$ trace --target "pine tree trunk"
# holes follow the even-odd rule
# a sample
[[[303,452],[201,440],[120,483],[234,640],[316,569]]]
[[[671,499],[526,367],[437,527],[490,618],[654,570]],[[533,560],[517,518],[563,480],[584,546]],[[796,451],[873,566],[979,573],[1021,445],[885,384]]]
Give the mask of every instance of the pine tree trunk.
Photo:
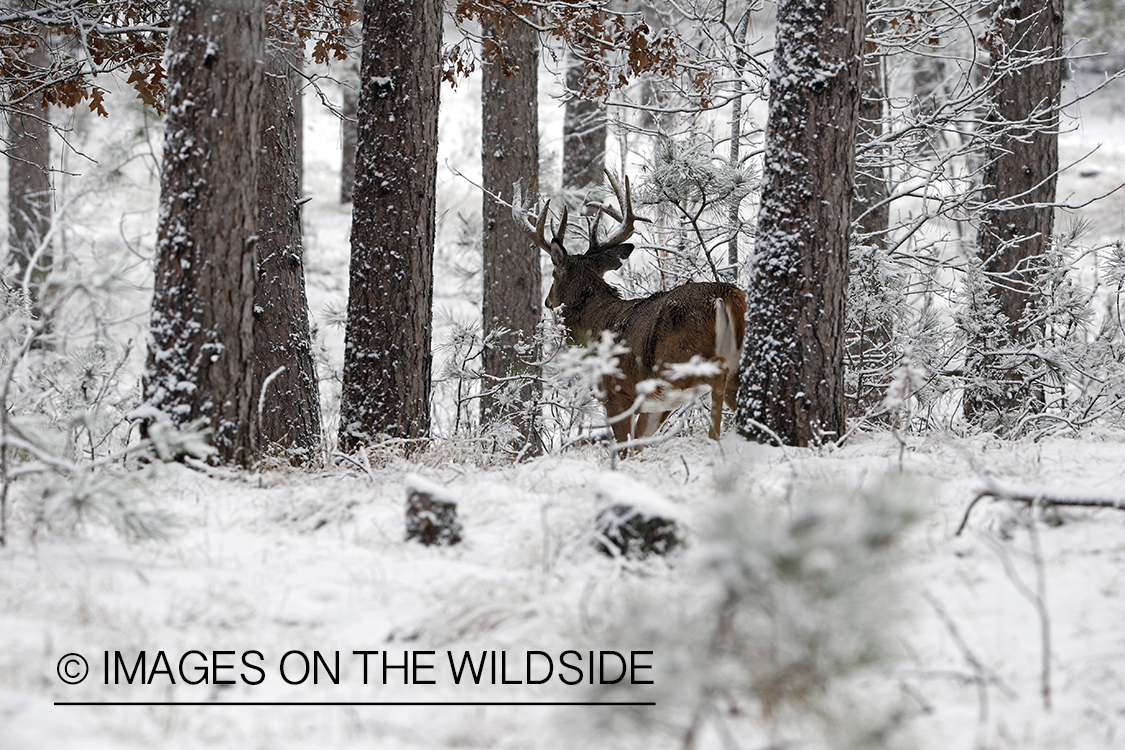
[[[1035,298],[1040,262],[1052,245],[1058,165],[1058,110],[1061,94],[1063,23],[1063,0],[1001,0],[992,19],[997,32],[999,59],[994,55],[994,75],[1000,63],[1007,69],[998,76],[994,96],[981,133],[990,142],[983,177],[982,199],[986,207],[978,233],[978,255],[993,298],[1002,317],[1001,326],[988,340],[971,341],[965,370],[989,384],[967,389],[964,405],[965,416],[975,423],[998,427],[1016,411],[1035,409],[1042,400],[1041,390],[1027,378],[1034,365],[1028,358],[992,355],[987,350],[1018,348],[1035,339],[1040,327],[1025,321],[1025,314]]]
[[[8,244],[10,256],[8,263],[15,266],[14,282],[17,288],[23,288],[24,278],[29,280],[27,291],[35,318],[40,321],[44,315],[39,303],[41,297],[40,288],[52,263],[50,247],[43,247],[29,277],[28,266],[47,238],[52,220],[52,192],[49,172],[50,162],[48,109],[40,94],[33,94],[21,103],[12,105],[7,117],[8,131],[7,157],[8,169]],[[25,63],[31,66],[46,69],[49,64],[48,53],[43,42],[25,53]]]
[[[351,246],[350,280],[339,438],[340,449],[347,451],[381,436],[412,439],[428,436],[430,424],[431,338],[438,112],[438,79],[441,38],[441,3],[437,0],[387,0],[366,8]]]
[[[743,138],[742,120],[745,83],[744,78],[748,62],[745,47],[750,25],[751,7],[746,7],[734,31],[734,40],[737,45],[734,67],[735,88],[733,96],[730,129],[729,163],[731,169],[739,169],[741,165],[741,146]],[[741,229],[740,202],[736,202],[730,207],[728,217],[731,233],[728,244],[726,276],[730,282],[737,283],[739,264],[739,236]]]
[[[358,136],[358,125],[357,118],[359,99],[361,52],[354,49],[361,46],[353,42],[362,42],[361,36],[364,0],[356,0],[359,19],[347,32],[350,47],[353,51],[344,63],[343,86],[341,113],[341,141],[342,147],[340,180],[340,203],[350,203],[353,198],[355,171],[356,145]]]
[[[758,263],[748,296],[749,305],[736,420],[739,431],[748,437],[802,446],[838,439],[845,431],[843,364],[844,332],[844,297],[847,284],[852,191],[854,178],[855,126],[858,113],[865,9],[862,0],[782,0],[778,7],[777,35],[766,137],[765,169],[756,245]]]
[[[883,133],[885,92],[881,57],[871,56],[865,58],[862,70],[860,107],[856,135],[857,152],[868,149],[862,157],[857,155],[857,167],[852,209],[857,246],[852,248],[849,273],[850,293],[848,297],[846,363],[848,388],[847,413],[850,417],[868,415],[876,409],[882,400],[890,372],[896,364],[890,346],[894,329],[893,307],[890,300],[891,284],[884,266],[886,235],[891,221],[884,170],[885,152],[875,145]]]
[[[581,98],[577,92],[581,92],[584,66],[581,61],[570,56],[566,70],[566,88],[573,95],[565,103],[563,134],[562,187],[566,190],[580,191],[602,183],[605,165],[607,128],[605,106],[595,101]]]
[[[359,92],[350,86],[359,86],[359,78],[357,74],[354,81],[349,81],[349,86],[344,88],[341,112],[341,139],[342,143],[340,185],[340,204],[348,203],[353,200],[355,176],[356,143],[358,136],[358,124],[356,119],[358,110]]]
[[[258,182],[259,217],[258,262],[254,298],[254,387],[260,450],[286,453],[296,463],[312,460],[321,439],[318,383],[314,365],[304,276],[301,211],[301,153],[299,135],[299,97],[294,68],[301,61],[291,41],[278,38],[272,29],[266,55],[263,95],[271,105],[263,109]]]
[[[883,73],[883,57],[865,57],[862,72],[859,109],[856,130],[856,147],[858,151],[866,147],[867,152],[862,160],[864,169],[857,168],[855,175],[855,191],[852,198],[852,210],[857,232],[866,243],[883,247],[890,221],[890,208],[887,202],[887,185],[884,171],[885,155],[882,149],[874,145],[884,134],[884,107],[886,95]]]
[[[522,436],[522,443],[537,452],[541,447],[535,420],[541,387],[536,379],[537,369],[520,363],[537,359],[534,349],[519,351],[520,340],[531,343],[540,320],[541,298],[541,264],[539,250],[528,241],[512,217],[512,210],[492,196],[510,196],[515,181],[531,187],[538,183],[538,86],[539,45],[535,31],[521,22],[513,24],[500,39],[493,27],[486,30],[487,37],[503,50],[504,61],[486,56],[482,89],[483,279],[482,330],[487,344],[483,355],[484,375],[481,407],[482,425],[497,420],[512,420]],[[509,388],[503,379],[524,375],[530,379]]]
[[[983,199],[989,206],[978,234],[979,252],[987,272],[996,278],[994,292],[1009,323],[1009,332],[1017,339],[1024,311],[1034,296],[1034,265],[1027,262],[1045,254],[1051,245],[1058,164],[1058,111],[1061,92],[1063,13],[1063,0],[1005,0],[998,11],[999,27],[1006,31],[1005,41],[1012,50],[1010,61],[1026,63],[1020,70],[1000,76],[992,108],[987,117],[986,129],[1004,133],[991,147],[984,173]]]
[[[202,418],[210,426],[220,461],[247,463],[253,458],[253,314],[257,221],[259,135],[264,47],[264,13],[262,0],[172,0],[167,54],[169,93],[155,267],[155,283],[144,391],[147,406],[164,414],[178,427]]]

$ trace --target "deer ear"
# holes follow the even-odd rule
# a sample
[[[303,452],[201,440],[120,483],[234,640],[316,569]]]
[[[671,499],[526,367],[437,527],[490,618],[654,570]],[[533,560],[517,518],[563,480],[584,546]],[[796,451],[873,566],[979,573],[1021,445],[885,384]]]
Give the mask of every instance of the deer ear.
[[[626,243],[609,248],[596,254],[598,262],[597,266],[600,273],[604,273],[615,270],[620,269],[624,262],[635,248],[635,245]]]
[[[565,264],[568,257],[568,254],[563,246],[558,241],[551,241],[549,248],[549,255],[554,266],[560,268]]]

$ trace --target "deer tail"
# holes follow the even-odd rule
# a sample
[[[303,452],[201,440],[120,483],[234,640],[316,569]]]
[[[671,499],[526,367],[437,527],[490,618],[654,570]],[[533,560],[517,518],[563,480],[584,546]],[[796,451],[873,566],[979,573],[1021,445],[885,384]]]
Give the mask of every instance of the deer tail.
[[[736,373],[739,367],[742,351],[744,325],[743,315],[738,315],[739,311],[734,309],[737,305],[736,300],[727,300],[723,298],[716,298],[714,304],[716,315],[716,333],[715,356],[723,358],[726,362],[729,372]]]

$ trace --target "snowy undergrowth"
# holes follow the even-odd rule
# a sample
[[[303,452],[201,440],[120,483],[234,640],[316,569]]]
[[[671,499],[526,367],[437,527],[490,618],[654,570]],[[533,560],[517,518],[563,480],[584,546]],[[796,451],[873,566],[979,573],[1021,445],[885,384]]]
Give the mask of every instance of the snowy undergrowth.
[[[859,436],[850,447],[830,452],[767,449],[729,436],[719,447],[697,438],[675,439],[611,470],[593,447],[503,468],[481,469],[446,445],[441,464],[390,458],[366,471],[210,476],[179,465],[160,465],[142,478],[146,491],[177,521],[169,541],[130,542],[98,525],[34,537],[23,516],[14,518],[12,544],[0,554],[0,748],[103,747],[485,747],[568,746],[581,735],[605,746],[680,747],[690,726],[698,747],[757,746],[803,738],[814,746],[1012,747],[1116,747],[1125,703],[1125,567],[1125,513],[1063,510],[1057,527],[1001,502],[978,504],[962,537],[953,536],[972,497],[989,483],[1068,497],[1114,497],[1124,485],[1121,434],[1097,439],[1019,443],[937,436],[912,441],[904,454],[889,436]],[[57,707],[53,701],[111,700],[286,701],[574,701],[609,696],[553,679],[543,685],[452,684],[445,654],[506,652],[509,680],[522,676],[527,650],[557,655],[566,650],[652,651],[654,685],[633,688],[658,703],[660,720],[637,724],[584,707]],[[820,525],[797,558],[812,567],[789,589],[749,591],[739,632],[744,662],[707,663],[708,632],[681,627],[683,613],[705,606],[719,579],[707,576],[717,560],[781,558],[803,521],[820,514]],[[599,493],[660,497],[688,528],[688,548],[668,559],[634,562],[600,556],[591,543]],[[119,651],[134,660],[141,649],[175,658],[191,650],[261,651],[267,680],[248,686],[230,669],[237,684],[190,686],[158,675],[151,685],[104,685],[101,653]],[[760,700],[771,648],[790,648],[799,625],[822,634],[825,657],[848,653],[853,633],[879,633],[885,618],[885,636],[863,647],[887,652],[865,667],[804,688],[804,702]],[[403,542],[406,474],[419,472],[458,503],[466,541],[450,549]],[[862,504],[865,494],[920,516],[872,578],[854,578],[849,540],[878,527]],[[363,684],[355,650],[386,650],[398,664],[404,652],[435,651],[437,685],[380,684]],[[279,678],[274,663],[289,650],[343,654],[340,684],[288,685]],[[1038,570],[1044,574],[1049,625],[1051,711],[1043,707],[1040,619],[1019,583],[1034,589]],[[56,675],[58,660],[71,651],[88,657],[92,676],[81,685],[65,686]],[[808,590],[838,571],[847,573],[849,599],[809,600]],[[749,626],[777,608],[806,617],[774,619],[771,637]],[[702,722],[692,719],[702,685],[710,693]],[[895,484],[901,468],[916,484]]]

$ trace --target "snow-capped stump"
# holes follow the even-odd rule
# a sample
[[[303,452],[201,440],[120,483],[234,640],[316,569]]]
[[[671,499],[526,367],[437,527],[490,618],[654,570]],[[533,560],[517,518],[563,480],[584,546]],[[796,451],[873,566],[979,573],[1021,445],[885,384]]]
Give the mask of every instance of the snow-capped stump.
[[[652,555],[666,555],[684,544],[684,532],[675,507],[652,490],[620,474],[614,474],[600,478],[597,497],[600,508],[596,517],[595,548],[601,553],[615,557],[620,555],[630,559],[644,559]]]
[[[425,545],[449,546],[460,543],[462,539],[462,526],[457,516],[456,502],[443,496],[446,492],[443,487],[416,476],[408,476],[406,483],[407,498],[406,517],[406,541],[415,540]]]

